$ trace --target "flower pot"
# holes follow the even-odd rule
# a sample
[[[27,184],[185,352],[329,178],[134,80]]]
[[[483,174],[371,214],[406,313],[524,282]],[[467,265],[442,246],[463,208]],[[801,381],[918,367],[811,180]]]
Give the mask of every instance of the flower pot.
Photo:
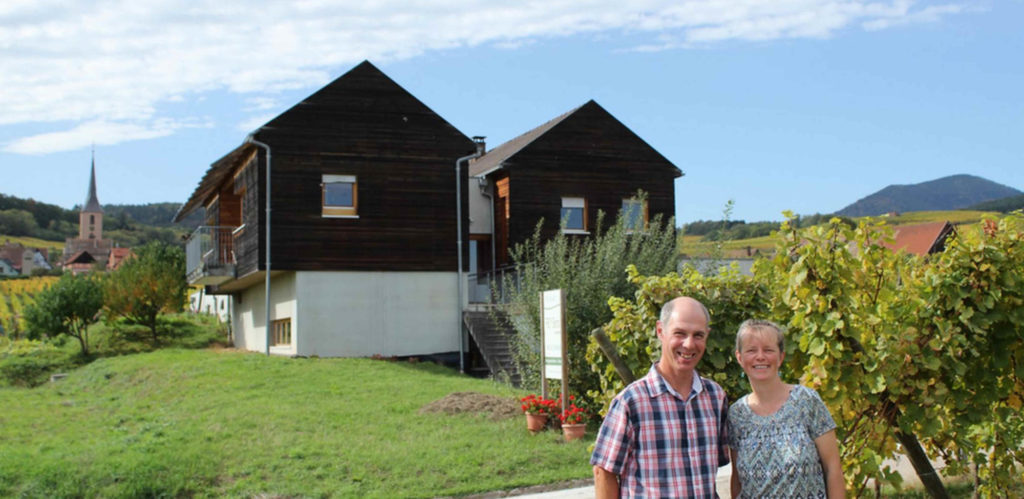
[[[546,414],[534,414],[526,413],[527,429],[532,432],[537,432],[543,430],[546,425],[548,417]]]
[[[565,424],[563,423],[561,427],[566,441],[571,441],[579,439],[583,437],[585,433],[586,425],[581,423],[582,424]]]

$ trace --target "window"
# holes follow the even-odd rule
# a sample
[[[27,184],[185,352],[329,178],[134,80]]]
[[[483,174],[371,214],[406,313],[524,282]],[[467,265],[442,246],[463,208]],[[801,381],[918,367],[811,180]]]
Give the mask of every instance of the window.
[[[322,178],[322,217],[342,217],[353,218],[357,217],[358,195],[356,176],[350,175],[333,175],[325,174]]]
[[[286,346],[291,345],[292,338],[291,331],[291,321],[289,317],[284,319],[272,321],[271,346]]]
[[[625,227],[629,230],[645,229],[648,221],[648,210],[647,201],[635,198],[622,199],[622,206],[621,211],[622,215],[625,219]]]
[[[585,198],[573,197],[563,197],[560,217],[565,224],[564,229],[566,233],[575,232],[586,232],[586,202]]]

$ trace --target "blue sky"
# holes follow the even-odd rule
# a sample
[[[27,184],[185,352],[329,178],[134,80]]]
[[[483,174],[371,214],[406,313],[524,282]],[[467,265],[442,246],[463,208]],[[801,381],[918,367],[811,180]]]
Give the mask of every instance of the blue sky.
[[[85,201],[91,144],[95,144],[99,197],[104,205],[186,201],[210,163],[241,143],[247,133],[367,58],[465,134],[486,136],[491,148],[593,98],[686,173],[676,181],[677,223],[720,218],[727,200],[734,200],[733,220],[780,220],[783,209],[802,214],[833,212],[890,184],[911,184],[968,172],[1024,191],[1024,1],[794,0],[638,0],[624,3],[601,0],[493,2],[454,0],[416,4],[386,0],[363,2],[102,1],[73,3],[48,0],[7,0],[0,10],[0,192],[68,207]]]

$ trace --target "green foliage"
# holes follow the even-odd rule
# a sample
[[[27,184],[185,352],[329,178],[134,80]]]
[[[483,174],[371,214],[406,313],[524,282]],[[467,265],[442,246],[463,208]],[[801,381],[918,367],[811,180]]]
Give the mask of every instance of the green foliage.
[[[646,230],[631,232],[626,226],[627,220],[621,216],[607,229],[602,228],[604,214],[599,212],[597,227],[590,237],[571,236],[560,232],[549,241],[540,240],[540,223],[532,239],[513,248],[512,257],[519,269],[518,281],[510,277],[503,287],[510,296],[507,310],[516,332],[513,342],[513,350],[525,387],[539,388],[540,344],[539,297],[541,291],[560,288],[565,290],[567,347],[569,360],[569,388],[575,394],[598,389],[599,380],[584,359],[591,331],[611,319],[608,303],[609,297],[625,297],[632,291],[624,272],[630,263],[645,272],[662,273],[674,270],[676,263],[675,235],[672,219],[664,222],[657,216],[651,219]]]
[[[76,338],[79,342],[82,354],[87,356],[89,352],[87,327],[99,319],[99,313],[103,305],[103,297],[102,286],[97,277],[91,275],[79,276],[65,274],[52,285],[39,293],[35,298],[35,302],[25,308],[25,320],[30,338],[36,339],[47,336],[68,335]]]
[[[50,374],[73,366],[75,362],[66,351],[55,346],[44,342],[31,340],[16,340],[0,348],[0,386],[13,386],[30,387],[39,385],[47,381]]]
[[[949,474],[962,473],[971,462],[978,466],[982,495],[1005,495],[1022,478],[1018,470],[1024,462],[1024,420],[1021,416],[1024,382],[1024,216],[1014,215],[981,223],[977,230],[962,229],[943,253],[924,258],[890,251],[879,244],[891,237],[891,229],[881,221],[863,220],[853,229],[837,218],[824,225],[797,230],[788,220],[782,224],[774,258],[757,261],[750,277],[727,272],[707,277],[691,270],[659,277],[645,277],[631,269],[630,280],[638,289],[633,300],[612,299],[613,318],[606,328],[634,372],[640,374],[658,349],[653,329],[659,304],[674,296],[691,295],[705,302],[713,316],[712,332],[701,368],[721,383],[734,398],[745,392],[734,363],[721,364],[733,354],[732,337],[740,320],[751,317],[769,318],[788,328],[787,356],[783,376],[817,389],[836,420],[848,486],[859,493],[869,478],[898,487],[901,478],[882,461],[910,442],[919,441],[932,458],[943,457]],[[602,400],[607,401],[622,385],[592,344],[589,357],[601,376]]]
[[[456,496],[590,477],[587,440],[568,443],[555,431],[530,435],[518,410],[509,418],[495,420],[485,414],[421,412],[421,408],[455,392],[476,392],[503,397],[517,410],[515,399],[526,394],[485,380],[471,378],[432,364],[414,364],[354,359],[309,359],[270,357],[248,353],[164,349],[157,352],[101,359],[73,372],[62,381],[33,389],[0,388],[0,443],[0,497],[423,497]]]
[[[185,276],[185,253],[179,248],[161,243],[153,242],[134,250],[135,256],[128,259],[106,279],[104,290],[105,305],[108,312],[108,318],[123,318],[134,324],[145,326],[149,331],[154,344],[159,343],[158,318],[160,314],[182,311],[186,298],[187,282]]]

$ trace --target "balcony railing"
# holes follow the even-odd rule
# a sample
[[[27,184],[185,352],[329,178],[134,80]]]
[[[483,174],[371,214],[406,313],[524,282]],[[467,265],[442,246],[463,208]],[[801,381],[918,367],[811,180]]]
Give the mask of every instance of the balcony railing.
[[[519,288],[519,275],[515,266],[505,266],[493,271],[482,273],[467,273],[468,287],[468,302],[472,304],[503,304],[508,302],[509,297],[506,291],[506,286],[510,285]]]
[[[200,226],[191,235],[186,243],[186,267],[187,277],[190,284],[215,285],[234,278],[235,263],[233,231],[237,228],[228,226]]]

